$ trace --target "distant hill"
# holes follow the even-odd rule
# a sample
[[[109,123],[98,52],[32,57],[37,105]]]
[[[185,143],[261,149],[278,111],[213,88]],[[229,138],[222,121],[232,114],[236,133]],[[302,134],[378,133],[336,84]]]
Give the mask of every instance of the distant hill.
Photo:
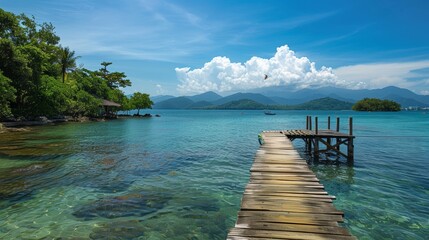
[[[204,93],[192,96],[189,96],[188,98],[195,102],[204,101],[209,102],[213,102],[218,100],[222,98],[223,97],[219,95],[214,92],[210,91]]]
[[[215,106],[206,107],[205,109],[231,109],[254,110],[270,109],[275,110],[349,110],[353,107],[353,103],[346,102],[335,99],[329,98],[321,98],[323,99],[318,99],[307,102],[302,104],[294,105],[270,105],[259,103],[255,101],[249,99],[245,99],[234,101],[229,102],[221,105]]]
[[[151,97],[153,96],[150,97],[153,102],[156,103],[164,101],[169,99],[174,98],[174,96],[168,95],[157,95],[159,96],[155,96]],[[132,96],[132,95],[133,94],[129,95]]]
[[[262,107],[247,101],[249,100],[265,106],[280,106],[281,109],[290,109],[290,105],[297,109],[329,109],[333,110],[338,109],[351,109],[351,104],[365,98],[376,98],[394,101],[398,103],[403,107],[407,107],[411,106],[418,107],[425,107],[429,106],[429,95],[419,95],[409,90],[392,86],[380,89],[368,90],[369,89],[355,90],[330,87],[326,87],[315,89],[304,89],[297,91],[293,91],[289,88],[285,87],[270,87],[253,90],[265,93],[237,93],[223,97],[213,92],[208,92],[192,96],[180,97],[175,97],[167,95],[163,96],[156,96],[151,99],[156,103],[152,108],[173,109],[210,108],[222,107],[223,109],[228,108],[238,108],[237,105],[247,106],[242,109],[252,109]],[[317,100],[317,102],[310,102],[313,100]],[[319,103],[319,105],[314,104]]]
[[[187,109],[191,107],[194,103],[195,102],[186,97],[175,97],[154,104],[153,107],[155,109]]]
[[[250,100],[263,104],[272,105],[270,104],[275,104],[277,103],[270,98],[269,98],[261,94],[249,93],[237,93],[222,98],[212,103],[215,105],[221,105],[232,101],[236,101],[245,99]]]
[[[420,107],[429,106],[429,95],[419,95],[407,89],[391,86],[379,89],[370,90],[366,89],[355,90],[332,87],[325,87],[314,89],[305,89],[294,91],[289,87],[278,86],[276,87],[268,87],[250,90],[248,92],[258,93],[270,98],[279,104],[298,104],[317,99],[328,97],[354,103],[364,98],[377,98],[395,101],[402,105],[402,107],[413,106],[418,106]]]
[[[343,101],[327,97],[328,98],[323,98],[314,100],[301,104],[293,106],[295,108],[293,109],[302,110],[348,110],[352,109],[353,103]]]
[[[208,107],[209,107],[214,105],[210,102],[206,101],[197,101],[199,102],[195,102],[191,105],[187,107],[193,109]]]
[[[242,99],[240,100],[232,101],[221,105],[209,107],[209,109],[232,109],[230,110],[237,109],[255,110],[262,109],[266,109],[268,106],[249,99]]]

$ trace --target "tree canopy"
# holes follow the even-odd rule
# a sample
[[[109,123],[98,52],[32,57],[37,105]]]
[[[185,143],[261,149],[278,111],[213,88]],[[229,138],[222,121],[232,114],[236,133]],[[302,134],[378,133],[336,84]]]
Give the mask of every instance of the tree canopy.
[[[148,94],[144,94],[139,92],[137,92],[133,94],[130,100],[131,104],[132,107],[133,105],[133,108],[138,110],[137,115],[140,115],[140,109],[151,108],[151,107],[153,104]]]
[[[356,111],[400,111],[401,109],[401,105],[393,101],[387,100],[383,100],[375,98],[363,98],[365,99],[359,101],[355,104],[353,105],[352,109]]]
[[[107,68],[112,62],[101,62],[102,68],[94,71],[81,67],[76,67],[77,56],[71,48],[59,45],[60,38],[56,35],[54,26],[50,23],[37,23],[33,17],[28,17],[23,14],[17,15],[0,9],[0,120],[13,117],[30,119],[39,116],[52,117],[62,115],[67,115],[76,117],[83,116],[99,116],[101,99],[113,101],[122,105],[122,110],[129,110],[134,106],[139,109],[150,107],[152,103],[146,99],[150,95],[138,93],[133,105],[131,100],[127,98],[121,89],[132,85],[124,72],[111,72]]]

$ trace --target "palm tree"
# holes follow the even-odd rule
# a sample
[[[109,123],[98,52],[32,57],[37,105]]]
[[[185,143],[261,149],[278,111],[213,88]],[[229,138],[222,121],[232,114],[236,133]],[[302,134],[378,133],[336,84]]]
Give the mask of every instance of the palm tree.
[[[60,61],[62,77],[63,84],[65,81],[65,77],[66,79],[67,72],[74,70],[76,67],[76,59],[80,57],[78,56],[74,56],[75,54],[75,52],[70,50],[68,47],[67,47],[62,48],[61,46],[60,55]]]

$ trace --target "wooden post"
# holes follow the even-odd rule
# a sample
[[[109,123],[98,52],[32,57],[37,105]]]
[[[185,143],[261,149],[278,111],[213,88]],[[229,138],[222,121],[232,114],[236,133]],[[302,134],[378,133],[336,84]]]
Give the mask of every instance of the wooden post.
[[[317,136],[318,133],[318,117],[315,117],[315,132]]]
[[[354,160],[354,150],[353,137],[350,136],[348,140],[348,149],[347,160],[349,164],[353,164]]]
[[[349,119],[349,134],[350,136],[348,140],[348,158],[348,162],[349,164],[353,164],[354,160],[354,152],[353,135],[353,119],[351,116]]]
[[[349,119],[349,135],[352,136],[353,134],[353,119],[351,116]]]
[[[313,117],[309,116],[309,130],[312,130],[312,118]]]
[[[327,127],[329,131],[331,128],[331,118],[332,117],[328,116],[328,127]],[[327,140],[328,144],[331,145],[331,137],[328,137]]]
[[[336,122],[336,131],[339,132],[340,130],[340,119],[341,118],[337,117]],[[339,152],[340,150],[340,145],[342,145],[338,143],[342,140],[341,139],[337,137],[336,140],[337,151]]]
[[[315,161],[319,161],[319,138],[317,137],[315,137],[314,148],[314,159]]]
[[[331,124],[330,120],[330,116],[328,116],[328,129],[329,131],[331,127],[330,122]]]
[[[336,124],[336,131],[339,132],[340,128],[340,119],[338,116],[337,118],[336,121],[337,119]]]
[[[307,114],[306,119],[306,130],[310,129],[309,128],[309,117]]]

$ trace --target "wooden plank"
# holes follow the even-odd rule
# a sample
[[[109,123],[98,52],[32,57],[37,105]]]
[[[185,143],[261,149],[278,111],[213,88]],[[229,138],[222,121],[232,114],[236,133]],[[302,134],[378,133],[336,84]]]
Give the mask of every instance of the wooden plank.
[[[330,239],[346,240],[357,239],[350,236],[339,235],[327,234],[305,233],[299,232],[277,231],[263,230],[258,230],[238,228],[233,228],[229,233],[230,236],[258,237],[263,238],[291,239],[317,240],[325,240]]]
[[[255,159],[257,158],[268,159],[266,160],[270,159],[275,160],[273,159],[280,160],[291,160],[304,161],[301,156],[297,153],[291,151],[289,154],[272,154],[268,151],[264,152],[256,153],[255,155]]]
[[[269,189],[288,190],[295,189],[310,190],[312,191],[318,189],[324,190],[324,186],[322,185],[317,185],[311,184],[313,185],[295,184],[263,184],[253,183],[249,183],[246,187],[246,189]]]
[[[228,234],[227,240],[277,240],[279,239],[269,238],[263,238],[249,237],[233,236],[229,236]]]
[[[269,200],[274,200],[281,203],[281,202],[294,201],[298,202],[302,201],[311,202],[327,202],[332,203],[333,201],[332,199],[326,198],[306,198],[291,196],[272,196],[258,195],[254,195],[246,194],[245,196],[244,194],[242,199],[256,200],[256,201],[260,200],[263,201],[267,201],[267,198],[269,198]]]
[[[312,214],[316,213],[321,214],[326,214],[339,215],[343,216],[344,214],[343,212],[336,210],[333,206],[331,207],[326,206],[322,207],[312,206],[304,206],[301,204],[274,204],[264,203],[266,204],[249,202],[245,201],[246,202],[242,202],[241,209],[241,210],[264,211],[281,211],[291,213],[308,213]]]
[[[298,213],[292,213],[284,214],[284,211],[282,215],[276,214],[256,215],[248,214],[244,211],[240,211],[239,214],[238,221],[259,222],[287,223],[292,223],[312,225],[329,226],[338,226],[338,222],[342,222],[343,220],[341,215],[320,214]],[[246,211],[249,212],[264,212],[262,211]]]
[[[291,162],[306,163],[308,163],[304,160],[299,156],[295,156],[289,155],[290,156],[278,155],[270,155],[264,154],[266,155],[259,155],[255,156],[254,161],[256,160],[263,161],[268,161]]]
[[[269,160],[255,159],[253,165],[261,166],[274,167],[279,168],[277,167],[283,167],[281,166],[282,164],[286,166],[282,166],[284,167],[289,168],[302,168],[309,169],[307,163],[299,160],[290,159],[278,160]]]
[[[303,193],[283,192],[277,192],[265,191],[261,191],[255,192],[257,191],[251,191],[245,190],[243,194],[251,195],[266,196],[280,196],[291,197],[310,198],[330,199],[336,200],[335,196],[333,196],[322,194],[313,194]]]
[[[304,212],[315,213],[324,213],[331,212],[328,214],[337,214],[342,215],[343,213],[339,211],[329,202],[316,201],[308,200],[310,201],[290,199],[288,200],[284,199],[279,201],[280,200],[268,199],[270,200],[258,198],[247,197],[242,199],[242,204],[246,205],[246,209],[249,209],[251,207],[258,207],[256,208],[252,208],[254,210],[258,210],[259,207],[268,207],[262,210],[278,211],[293,212],[298,212],[296,211],[290,211],[291,208],[301,209],[308,209]],[[314,211],[308,211],[315,208],[317,208]],[[270,207],[272,206],[276,207],[276,209]],[[331,213],[333,211],[336,213]]]
[[[256,155],[266,154],[277,155],[289,155],[300,156],[298,152],[297,151],[287,150],[269,149],[258,149]]]
[[[256,166],[258,167],[252,167],[250,170],[250,172],[268,172],[287,173],[310,173],[311,175],[311,170],[307,169],[292,169],[285,167],[260,167]]]
[[[250,222],[240,221],[235,225],[235,228],[258,229],[265,230],[288,231],[295,232],[322,233],[325,234],[342,235],[351,236],[349,232],[345,229],[341,227],[335,226],[325,226],[311,225],[301,224],[279,223],[274,223],[254,222]]]
[[[309,178],[313,178],[317,179],[313,173],[303,174],[284,173],[279,173],[261,172],[254,172],[250,174],[252,175],[250,176],[270,177],[294,177]]]
[[[306,191],[302,189],[281,190],[275,191],[272,189],[245,189],[245,194],[257,194],[261,195],[269,193],[270,194],[276,194],[274,193],[281,194],[304,194],[312,196],[319,195],[323,196],[327,196],[327,192],[320,190],[321,191],[318,190]],[[276,195],[279,196],[281,195]]]
[[[279,185],[307,185],[324,186],[321,184],[317,181],[313,181],[297,180],[282,180],[270,179],[264,180],[251,178],[249,182],[250,183],[254,184],[258,184]]]
[[[250,180],[261,181],[298,181],[315,182],[319,182],[319,180],[317,178],[309,176],[305,176],[287,175],[274,175],[270,176],[258,175],[253,175],[261,172],[253,172],[250,177]]]

